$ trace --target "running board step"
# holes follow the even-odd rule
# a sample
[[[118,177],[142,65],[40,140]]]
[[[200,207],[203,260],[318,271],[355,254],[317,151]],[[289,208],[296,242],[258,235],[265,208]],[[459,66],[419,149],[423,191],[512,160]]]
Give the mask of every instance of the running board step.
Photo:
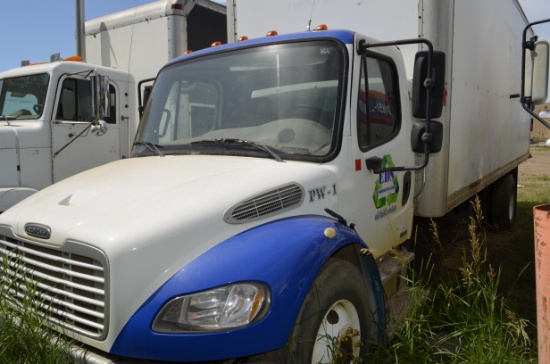
[[[380,273],[382,284],[384,284],[390,280],[398,275],[402,275],[406,274],[406,270],[408,265],[414,258],[414,253],[404,249],[402,250],[397,250],[393,253],[391,255],[387,255],[378,261],[378,268]]]
[[[386,305],[387,321],[386,332],[389,338],[393,337],[396,331],[402,324],[409,313],[411,308],[411,300],[409,288],[407,284],[407,271],[409,264],[414,258],[414,253],[410,252],[404,249],[395,250],[378,260],[378,268],[387,299]]]

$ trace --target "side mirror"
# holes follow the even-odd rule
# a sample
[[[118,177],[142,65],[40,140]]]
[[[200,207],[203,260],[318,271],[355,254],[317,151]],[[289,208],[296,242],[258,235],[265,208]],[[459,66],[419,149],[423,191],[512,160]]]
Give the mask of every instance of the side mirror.
[[[545,103],[548,96],[548,87],[550,52],[550,45],[548,41],[539,41],[534,44],[533,50],[527,55],[527,59],[530,59],[531,73],[526,76],[526,89],[531,91],[531,104],[536,105]]]
[[[412,98],[412,111],[415,118],[425,119],[427,114],[427,97],[426,88],[432,88],[430,107],[430,115],[433,119],[441,116],[444,102],[445,82],[445,52],[433,51],[432,64],[432,78],[428,78],[428,51],[421,51],[416,54],[415,59],[413,75]]]
[[[423,140],[426,132],[426,122],[422,121],[415,121],[412,126],[411,135],[411,148],[414,153],[425,153],[425,140]],[[444,127],[441,122],[432,120],[430,126],[430,131],[431,137],[429,153],[437,153],[441,151],[443,143],[443,135]]]
[[[90,77],[92,93],[92,105],[93,121],[96,122],[105,117],[110,117],[109,92],[109,77],[96,75]]]
[[[148,101],[151,96],[152,92],[152,86],[150,85],[146,86],[145,85],[143,92],[143,104],[140,116],[141,115],[143,114],[143,110]]]
[[[143,115],[145,107],[152,93],[152,85],[144,85],[147,83],[156,81],[155,80],[155,78],[148,78],[150,79],[145,79],[139,82],[138,83],[138,109],[140,120]]]

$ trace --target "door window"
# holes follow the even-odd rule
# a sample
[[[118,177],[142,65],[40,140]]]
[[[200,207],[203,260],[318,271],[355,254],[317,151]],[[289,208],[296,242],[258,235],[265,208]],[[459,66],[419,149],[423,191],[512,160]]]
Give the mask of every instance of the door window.
[[[362,58],[361,73],[361,78],[358,101],[357,116],[359,146],[363,151],[385,142],[393,138],[398,132],[400,124],[399,96],[397,78],[395,68],[391,61],[381,58],[375,58],[368,55]]]
[[[69,78],[64,80],[57,110],[57,119],[59,120],[92,122],[93,115],[91,91],[90,81],[81,79],[75,79]],[[109,107],[110,116],[102,118],[108,123],[116,124],[116,90],[113,85],[109,85]]]
[[[57,112],[57,118],[61,120],[82,121],[88,122],[92,120],[92,105],[90,87],[90,82],[86,80],[74,79],[69,78],[64,80],[58,107]]]
[[[117,104],[116,90],[114,86],[111,83],[109,86],[109,116],[107,116],[103,117],[103,121],[104,120],[109,124],[116,124],[116,120],[117,120],[116,116]]]

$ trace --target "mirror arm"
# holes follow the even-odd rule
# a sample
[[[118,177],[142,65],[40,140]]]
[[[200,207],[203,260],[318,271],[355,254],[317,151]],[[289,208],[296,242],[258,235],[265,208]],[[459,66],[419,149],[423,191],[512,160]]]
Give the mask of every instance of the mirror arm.
[[[380,168],[367,161],[367,169],[371,170],[376,174],[393,171],[415,171],[424,169],[428,165],[430,153],[430,145],[433,138],[430,131],[431,117],[431,111],[432,89],[435,84],[432,67],[433,53],[433,45],[428,39],[422,38],[416,38],[412,39],[409,39],[385,42],[373,43],[367,43],[364,39],[359,41],[357,52],[360,54],[364,54],[368,48],[416,44],[424,43],[428,48],[427,71],[427,76],[423,83],[426,90],[426,110],[425,131],[422,137],[424,144],[424,157],[423,161],[420,165],[412,166],[403,166]]]
[[[53,154],[54,157],[58,157],[56,156],[60,153],[67,147],[75,141],[82,135],[86,132],[95,124],[94,121],[91,121],[79,134],[75,136],[62,147]]]
[[[547,122],[542,118],[540,116],[533,112],[531,108],[530,101],[523,101],[522,100],[522,105],[524,109],[525,110],[533,117],[538,121],[543,124],[546,128],[550,129],[550,124]],[[524,99],[528,100],[531,98],[526,98]],[[529,102],[529,104],[527,103],[528,102]]]

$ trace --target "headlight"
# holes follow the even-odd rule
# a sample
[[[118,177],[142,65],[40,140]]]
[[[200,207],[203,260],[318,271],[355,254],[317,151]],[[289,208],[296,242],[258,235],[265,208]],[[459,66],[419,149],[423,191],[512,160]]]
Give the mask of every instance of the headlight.
[[[152,329],[157,332],[166,333],[178,333],[202,331],[216,331],[243,326],[261,318],[266,312],[270,302],[270,293],[265,285],[257,283],[239,283],[216,288],[211,290],[174,298],[163,307],[153,322]]]

